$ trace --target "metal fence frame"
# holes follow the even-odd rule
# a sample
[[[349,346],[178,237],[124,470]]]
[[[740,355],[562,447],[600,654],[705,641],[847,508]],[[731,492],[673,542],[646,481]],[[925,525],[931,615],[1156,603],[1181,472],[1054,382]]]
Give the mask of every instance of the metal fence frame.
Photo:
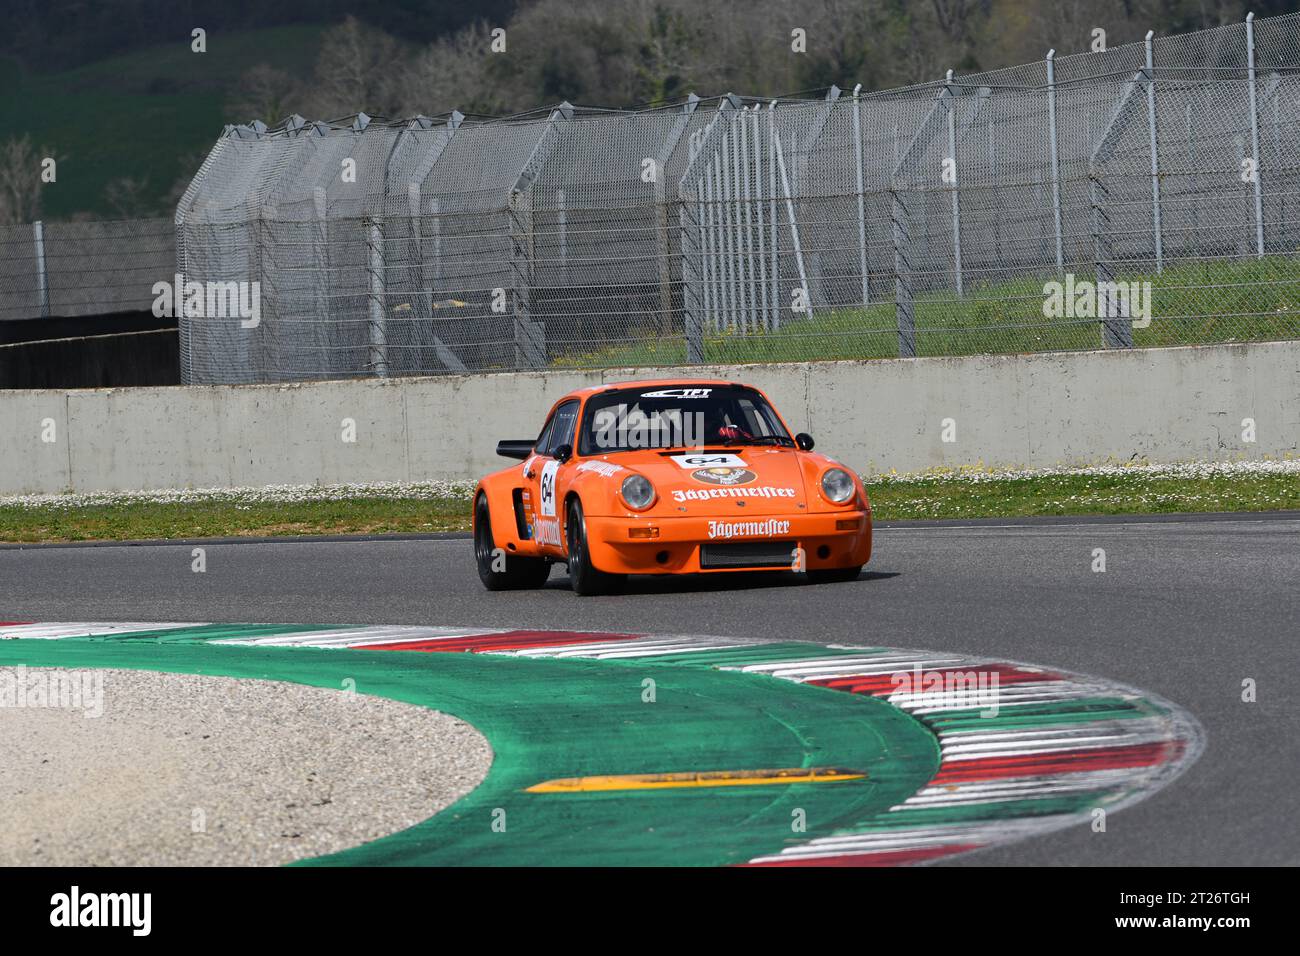
[[[246,333],[226,321],[180,319],[185,381],[253,381],[582,365],[696,363],[763,353],[731,346],[782,342],[781,358],[816,357],[830,334],[841,335],[864,355],[1134,346],[1134,314],[1112,292],[1099,293],[1094,316],[1048,323],[1016,284],[1084,275],[1104,290],[1128,275],[1164,278],[1170,265],[1286,258],[1299,238],[1300,158],[1300,15],[1293,14],[1071,56],[1048,55],[1038,63],[881,93],[831,91],[819,100],[761,100],[732,95],[640,112],[585,110],[566,103],[537,116],[479,123],[453,113],[388,123],[360,115],[345,121],[228,127],[176,209],[177,271],[188,280],[255,279],[263,284],[263,327]],[[1159,316],[1166,340],[1195,342],[1194,315]],[[1285,318],[1252,335],[1300,337],[1300,320]],[[337,165],[355,161],[359,180],[345,189]],[[1004,317],[969,325],[982,301]],[[1209,277],[1193,291],[1217,294]]]
[[[172,221],[165,219],[47,222],[0,225],[0,321],[36,321],[53,317],[79,317],[150,310],[155,294],[152,287],[160,280],[172,281],[175,233]]]

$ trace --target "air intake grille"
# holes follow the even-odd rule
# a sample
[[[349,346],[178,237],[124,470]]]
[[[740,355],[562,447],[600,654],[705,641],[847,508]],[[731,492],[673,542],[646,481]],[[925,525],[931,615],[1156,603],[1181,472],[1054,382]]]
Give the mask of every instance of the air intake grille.
[[[762,541],[756,542],[705,544],[700,547],[700,565],[702,569],[731,568],[790,568],[794,561],[795,543],[790,541]]]

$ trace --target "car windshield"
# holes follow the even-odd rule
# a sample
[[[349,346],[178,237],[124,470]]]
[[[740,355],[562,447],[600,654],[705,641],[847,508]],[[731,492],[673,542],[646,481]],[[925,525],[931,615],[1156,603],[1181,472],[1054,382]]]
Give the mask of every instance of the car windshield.
[[[740,386],[705,386],[671,387],[654,386],[642,389],[626,388],[598,395],[588,400],[582,426],[579,455],[594,455],[645,448],[685,448],[753,444],[794,445],[773,409],[757,391]]]

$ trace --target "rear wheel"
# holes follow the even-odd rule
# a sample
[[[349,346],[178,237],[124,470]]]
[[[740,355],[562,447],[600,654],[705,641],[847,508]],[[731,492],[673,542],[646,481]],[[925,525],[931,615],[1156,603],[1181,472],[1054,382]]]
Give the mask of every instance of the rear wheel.
[[[847,582],[856,580],[863,569],[863,565],[843,568],[808,570],[807,575],[810,583],[828,583]]]
[[[551,565],[544,559],[512,555],[496,547],[492,534],[488,505],[486,495],[480,495],[476,501],[474,513],[474,549],[477,568],[480,579],[486,588],[493,591],[542,587],[549,575]]]
[[[625,582],[626,575],[603,572],[592,566],[586,533],[584,516],[581,504],[576,498],[568,505],[566,527],[568,550],[568,565],[571,587],[576,594],[584,596],[614,593]]]

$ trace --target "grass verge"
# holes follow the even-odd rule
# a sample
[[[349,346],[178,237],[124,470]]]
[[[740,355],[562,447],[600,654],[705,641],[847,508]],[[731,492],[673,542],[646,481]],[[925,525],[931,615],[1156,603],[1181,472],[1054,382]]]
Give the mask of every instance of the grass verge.
[[[470,529],[470,484],[441,482],[420,484],[391,484],[118,494],[0,497],[0,542],[20,543],[220,537],[464,531]],[[1148,465],[1029,471],[946,470],[907,475],[876,475],[866,481],[876,520],[1007,517],[1042,515],[1129,514],[1265,511],[1300,509],[1300,460],[1152,466]]]

